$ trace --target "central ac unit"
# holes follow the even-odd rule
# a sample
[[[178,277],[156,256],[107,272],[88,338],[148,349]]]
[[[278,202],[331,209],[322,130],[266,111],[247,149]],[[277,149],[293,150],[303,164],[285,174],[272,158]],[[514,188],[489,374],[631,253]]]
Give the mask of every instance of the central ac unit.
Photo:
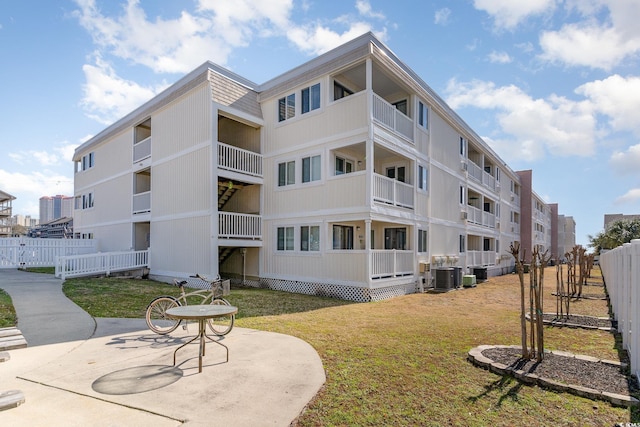
[[[467,220],[468,218],[468,212],[464,211],[461,211],[460,215],[462,220]]]

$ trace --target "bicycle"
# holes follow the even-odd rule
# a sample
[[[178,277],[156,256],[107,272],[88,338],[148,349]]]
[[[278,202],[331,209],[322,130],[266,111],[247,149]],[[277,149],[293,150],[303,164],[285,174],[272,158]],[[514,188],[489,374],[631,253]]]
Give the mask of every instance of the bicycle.
[[[196,300],[197,304],[206,304],[231,305],[224,297],[224,285],[229,284],[222,281],[219,276],[212,280],[197,274],[191,277],[201,280],[209,284],[209,289],[200,289],[186,293],[185,286],[189,281],[174,279],[173,284],[179,287],[181,296],[177,297],[166,295],[157,297],[151,301],[146,310],[145,319],[150,330],[157,334],[164,335],[174,331],[182,321],[168,316],[165,312],[170,308],[188,304],[188,298]],[[235,315],[231,315],[207,320],[208,326],[215,335],[222,336],[228,334],[234,326]],[[187,328],[186,321],[184,327],[185,330]]]

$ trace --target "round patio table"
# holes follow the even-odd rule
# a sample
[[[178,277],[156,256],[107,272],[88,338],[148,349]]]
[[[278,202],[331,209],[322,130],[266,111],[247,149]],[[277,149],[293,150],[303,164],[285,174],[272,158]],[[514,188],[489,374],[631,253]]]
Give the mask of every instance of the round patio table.
[[[216,305],[187,305],[170,308],[166,312],[167,315],[175,319],[194,320],[198,320],[199,332],[195,337],[178,347],[174,352],[174,359],[173,364],[176,365],[176,353],[183,347],[200,338],[199,358],[199,372],[202,372],[202,358],[205,354],[205,338],[225,348],[226,350],[226,361],[228,362],[229,351],[227,346],[209,337],[206,333],[206,321],[213,318],[222,317],[236,314],[238,310],[236,306]]]

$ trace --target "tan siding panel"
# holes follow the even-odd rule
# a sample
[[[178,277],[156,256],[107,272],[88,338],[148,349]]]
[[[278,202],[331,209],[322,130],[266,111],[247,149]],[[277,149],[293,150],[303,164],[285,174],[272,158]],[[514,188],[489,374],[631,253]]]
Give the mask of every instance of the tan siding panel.
[[[154,163],[200,144],[211,141],[211,102],[208,84],[202,84],[198,89],[176,100],[153,115],[151,119],[152,135],[152,157]]]
[[[210,163],[210,146],[185,154],[170,161],[153,167],[151,176],[152,180],[151,188],[152,194],[152,216],[161,216],[183,214],[195,211],[209,211],[212,193],[216,188],[211,186]]]
[[[154,270],[186,272],[207,274],[211,271],[216,271],[218,267],[212,268],[212,263],[217,263],[217,254],[212,260],[210,243],[210,216],[195,217],[174,219],[165,221],[151,221],[151,262],[152,274]]]

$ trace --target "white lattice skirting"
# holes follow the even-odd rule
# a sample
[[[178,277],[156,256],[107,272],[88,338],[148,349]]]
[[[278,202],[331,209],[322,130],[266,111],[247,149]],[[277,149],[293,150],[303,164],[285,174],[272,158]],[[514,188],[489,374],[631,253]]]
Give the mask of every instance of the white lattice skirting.
[[[244,286],[264,288],[302,294],[322,296],[358,302],[363,302],[378,301],[387,299],[416,292],[416,283],[413,282],[381,288],[373,289],[333,284],[307,282],[290,280],[272,279],[259,279],[259,280],[244,281]],[[237,285],[242,284],[241,279],[236,279],[231,282]]]

